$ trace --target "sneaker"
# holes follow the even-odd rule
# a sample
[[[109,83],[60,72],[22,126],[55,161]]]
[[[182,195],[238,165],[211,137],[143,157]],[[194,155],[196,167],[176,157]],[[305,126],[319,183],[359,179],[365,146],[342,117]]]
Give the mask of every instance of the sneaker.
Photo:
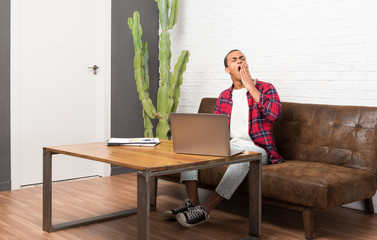
[[[202,205],[200,205],[189,209],[186,211],[178,213],[176,217],[177,220],[182,226],[187,227],[191,227],[204,222],[207,221],[210,216],[207,213]]]
[[[163,212],[163,216],[170,218],[175,218],[178,213],[188,210],[190,208],[194,207],[190,201],[191,200],[187,199],[182,203],[182,205],[174,209],[166,211]]]

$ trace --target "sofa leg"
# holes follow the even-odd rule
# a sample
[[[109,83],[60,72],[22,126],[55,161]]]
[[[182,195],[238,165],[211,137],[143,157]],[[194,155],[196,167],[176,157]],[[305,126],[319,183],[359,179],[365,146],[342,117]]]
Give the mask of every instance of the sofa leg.
[[[374,214],[374,210],[373,199],[371,198],[366,198],[368,199],[364,199],[365,212],[370,214]]]
[[[312,208],[307,208],[303,210],[303,219],[305,235],[305,238],[309,240],[313,239],[314,220],[314,212]]]

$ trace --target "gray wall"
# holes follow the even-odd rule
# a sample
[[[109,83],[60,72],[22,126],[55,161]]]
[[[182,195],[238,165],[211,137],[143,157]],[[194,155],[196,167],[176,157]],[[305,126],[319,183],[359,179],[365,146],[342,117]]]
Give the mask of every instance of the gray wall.
[[[138,97],[134,75],[133,61],[134,55],[134,51],[132,35],[127,23],[128,17],[132,17],[134,11],[139,11],[143,30],[142,40],[148,42],[149,58],[150,84],[150,95],[153,102],[156,102],[159,75],[158,74],[158,32],[159,28],[157,3],[152,0],[112,0],[112,38],[111,63],[112,67],[111,72],[111,131],[111,137],[143,137],[144,131],[142,113],[142,107]],[[120,168],[116,166],[112,166],[112,175],[127,172],[127,169]]]
[[[0,191],[8,190],[11,188],[10,169],[10,0],[2,0],[0,3]]]

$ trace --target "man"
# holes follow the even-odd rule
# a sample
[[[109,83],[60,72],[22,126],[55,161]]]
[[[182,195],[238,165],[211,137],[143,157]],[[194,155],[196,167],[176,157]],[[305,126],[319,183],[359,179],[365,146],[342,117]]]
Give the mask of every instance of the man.
[[[241,51],[236,49],[229,52],[224,59],[225,70],[230,76],[233,84],[230,88],[223,91],[217,100],[215,111],[216,114],[227,114],[230,127],[231,147],[262,153],[262,164],[272,163],[270,164],[280,163],[284,161],[277,151],[273,134],[273,122],[279,119],[281,112],[281,103],[277,92],[273,85],[252,78],[247,65],[246,58]],[[188,198],[181,206],[175,209],[163,212],[163,215],[169,217],[175,217],[180,224],[186,227],[190,227],[206,221],[209,217],[210,212],[224,199],[229,199],[244,179],[249,171],[249,162],[244,163],[232,164],[228,167],[214,194],[205,202],[201,205],[199,200],[197,183],[198,175],[198,171],[181,172],[181,180],[186,186]]]

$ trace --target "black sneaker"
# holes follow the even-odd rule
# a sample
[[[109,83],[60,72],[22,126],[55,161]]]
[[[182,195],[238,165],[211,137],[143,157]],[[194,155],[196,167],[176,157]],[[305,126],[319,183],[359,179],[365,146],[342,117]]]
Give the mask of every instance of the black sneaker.
[[[190,208],[194,207],[190,201],[191,200],[187,199],[182,203],[182,205],[174,209],[166,211],[163,212],[163,216],[170,218],[175,218],[178,213],[188,210]]]
[[[210,216],[207,213],[202,205],[197,206],[192,208],[190,208],[186,211],[178,213],[176,217],[177,220],[182,226],[187,227],[191,227],[204,222],[207,221]]]

